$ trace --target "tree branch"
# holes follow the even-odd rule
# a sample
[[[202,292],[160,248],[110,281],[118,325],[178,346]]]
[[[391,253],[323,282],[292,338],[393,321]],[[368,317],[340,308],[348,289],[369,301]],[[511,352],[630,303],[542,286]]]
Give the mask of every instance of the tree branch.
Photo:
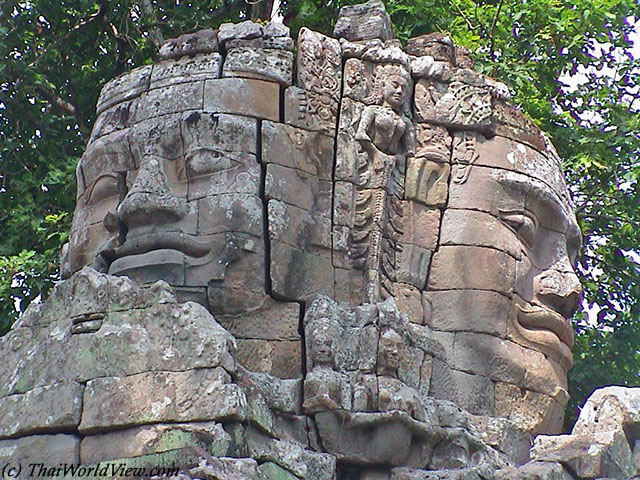
[[[503,0],[500,0],[497,7],[495,14],[492,21],[489,34],[490,34],[490,52],[493,57],[494,45],[495,41],[494,32],[501,9],[503,4]]]
[[[80,21],[65,34],[48,45],[38,56],[38,57],[28,64],[28,69],[38,64],[45,56],[48,51],[66,40],[73,34],[82,28],[104,17],[106,13],[108,4],[108,0],[100,0],[98,10],[91,15],[86,19]]]

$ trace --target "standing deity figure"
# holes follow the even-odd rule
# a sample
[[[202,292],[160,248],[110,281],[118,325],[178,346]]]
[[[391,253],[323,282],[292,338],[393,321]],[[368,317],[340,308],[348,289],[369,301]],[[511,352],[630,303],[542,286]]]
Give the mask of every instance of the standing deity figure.
[[[394,65],[384,65],[377,70],[373,104],[364,108],[356,134],[356,139],[366,154],[366,164],[360,166],[360,187],[357,195],[356,210],[356,222],[360,228],[358,235],[353,238],[354,243],[367,251],[364,268],[366,273],[366,297],[369,302],[375,302],[390,295],[395,259],[395,238],[399,230],[393,223],[394,218],[401,219],[402,177],[404,172],[406,156],[413,150],[413,133],[411,121],[405,114],[407,101],[410,90],[410,77],[402,67]]]

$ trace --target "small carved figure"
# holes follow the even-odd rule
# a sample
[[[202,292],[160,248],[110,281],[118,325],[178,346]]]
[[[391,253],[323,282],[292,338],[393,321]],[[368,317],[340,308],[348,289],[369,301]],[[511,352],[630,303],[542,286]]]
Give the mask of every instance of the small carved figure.
[[[404,352],[405,346],[403,339],[398,333],[391,329],[387,329],[381,334],[378,349],[378,411],[384,411],[399,410],[407,413],[416,420],[426,421],[426,413],[424,408],[421,404],[420,395],[416,390],[403,382],[398,377],[398,368]]]
[[[304,382],[304,394],[303,409],[307,414],[323,411],[343,409],[342,392],[344,383],[340,374],[334,370],[334,357],[333,340],[338,332],[339,328],[334,328],[328,323],[313,322],[317,324],[310,329],[309,348],[311,352],[311,358],[312,364]],[[329,319],[322,319],[329,323]]]
[[[401,216],[402,181],[400,179],[404,170],[405,156],[413,150],[413,132],[411,122],[404,114],[410,87],[410,80],[406,71],[398,66],[389,65],[378,68],[374,92],[373,105],[368,105],[363,111],[355,137],[366,154],[366,164],[360,166],[360,182],[356,205],[356,228],[361,230],[353,234],[354,251],[360,255],[366,274],[366,296],[368,301],[375,302],[390,295],[395,266],[395,246],[398,234],[393,219]],[[385,283],[381,292],[381,282]],[[382,270],[383,278],[379,278]],[[383,243],[385,236],[388,241]]]

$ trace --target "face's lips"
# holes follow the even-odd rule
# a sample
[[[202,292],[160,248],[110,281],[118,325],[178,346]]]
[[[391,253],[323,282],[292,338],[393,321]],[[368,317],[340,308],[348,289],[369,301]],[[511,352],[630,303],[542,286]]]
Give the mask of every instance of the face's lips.
[[[523,338],[539,346],[541,351],[555,359],[566,369],[570,368],[572,361],[571,348],[574,342],[574,332],[569,322],[557,312],[549,308],[527,302],[521,299],[517,298],[515,303],[517,318],[514,323],[517,330]]]
[[[109,256],[111,261],[127,256],[143,254],[151,251],[164,249],[179,251],[190,257],[199,258],[206,256],[210,251],[211,247],[210,243],[206,243],[200,242],[191,236],[181,232],[160,232],[127,239],[120,247],[113,250]]]

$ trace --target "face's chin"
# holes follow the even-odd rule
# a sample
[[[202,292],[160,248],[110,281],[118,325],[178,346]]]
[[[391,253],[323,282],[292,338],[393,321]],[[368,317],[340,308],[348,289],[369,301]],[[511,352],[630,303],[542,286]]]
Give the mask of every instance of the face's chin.
[[[571,350],[574,340],[574,333],[570,322],[559,313],[547,307],[528,302],[516,296],[515,301],[515,315],[511,316],[510,324],[519,337],[561,365],[565,371],[569,370],[572,364],[572,355]]]

